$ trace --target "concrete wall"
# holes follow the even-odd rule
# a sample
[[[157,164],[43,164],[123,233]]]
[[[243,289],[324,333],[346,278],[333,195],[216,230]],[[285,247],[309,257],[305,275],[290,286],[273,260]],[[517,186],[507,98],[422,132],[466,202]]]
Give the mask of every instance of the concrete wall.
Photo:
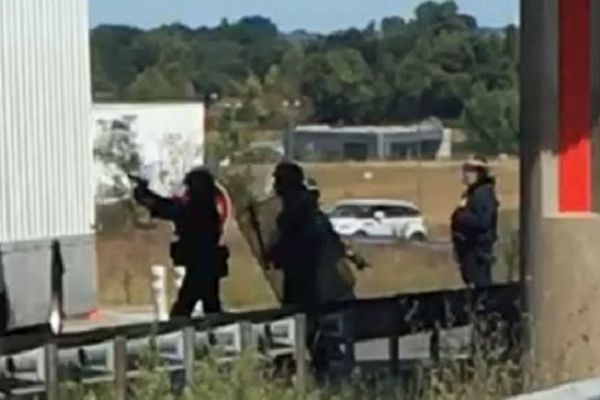
[[[585,378],[600,375],[600,320],[597,316],[600,309],[600,247],[597,242],[600,237],[600,216],[592,214],[563,214],[543,218],[541,225],[541,257],[539,261],[540,270],[535,275],[531,288],[535,295],[531,311],[535,317],[533,334],[534,350],[537,371],[541,381],[558,382],[576,378]]]
[[[57,285],[56,281],[53,282],[53,260],[52,241],[48,239],[28,242],[16,242],[0,245],[0,290],[5,308],[0,310],[0,326],[7,325],[9,330],[40,324],[48,321],[50,311],[53,285]],[[58,289],[62,285],[63,309],[67,316],[84,314],[97,306],[96,295],[97,285],[94,235],[58,238],[63,274],[55,278],[60,279]]]

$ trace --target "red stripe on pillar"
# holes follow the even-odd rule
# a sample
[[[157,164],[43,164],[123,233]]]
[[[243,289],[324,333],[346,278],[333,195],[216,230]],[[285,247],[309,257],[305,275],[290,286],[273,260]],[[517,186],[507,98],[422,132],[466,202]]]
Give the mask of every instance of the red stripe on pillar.
[[[590,126],[590,0],[560,0],[560,71],[559,142],[559,207],[561,212],[586,212],[591,210],[591,161]]]

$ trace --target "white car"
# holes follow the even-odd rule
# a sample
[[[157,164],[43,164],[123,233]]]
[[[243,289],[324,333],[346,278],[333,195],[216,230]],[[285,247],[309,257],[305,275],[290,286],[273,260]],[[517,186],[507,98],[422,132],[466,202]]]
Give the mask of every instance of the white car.
[[[421,213],[417,207],[412,203],[400,200],[368,199],[340,200],[331,208],[328,214],[335,231],[342,236],[377,237],[393,237],[415,241],[425,241],[427,237],[427,230]]]

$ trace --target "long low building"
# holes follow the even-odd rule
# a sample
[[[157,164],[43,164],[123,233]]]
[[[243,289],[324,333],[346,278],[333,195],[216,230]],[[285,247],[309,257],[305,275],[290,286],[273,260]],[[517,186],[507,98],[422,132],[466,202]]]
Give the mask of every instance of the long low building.
[[[451,138],[450,131],[445,129],[441,122],[435,118],[431,118],[416,124],[410,125],[380,126],[341,126],[319,125],[304,125],[298,126],[293,130],[286,132],[284,136],[284,145],[287,156],[303,161],[380,160],[434,159],[451,157]]]

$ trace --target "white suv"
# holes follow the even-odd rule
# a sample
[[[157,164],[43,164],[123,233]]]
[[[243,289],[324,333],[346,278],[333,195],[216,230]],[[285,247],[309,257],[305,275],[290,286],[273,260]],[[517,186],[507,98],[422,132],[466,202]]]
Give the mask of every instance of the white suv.
[[[384,237],[395,237],[415,241],[425,241],[427,237],[427,230],[422,216],[418,208],[410,202],[398,200],[365,199],[339,201],[333,206],[328,214],[334,228],[341,236]]]

